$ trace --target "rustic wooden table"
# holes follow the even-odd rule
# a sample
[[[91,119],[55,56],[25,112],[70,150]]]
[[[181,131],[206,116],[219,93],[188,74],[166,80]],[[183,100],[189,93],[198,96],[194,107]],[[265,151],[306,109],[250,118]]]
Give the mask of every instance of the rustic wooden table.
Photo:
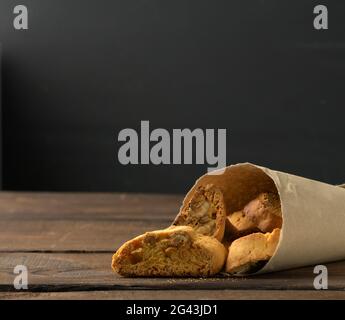
[[[178,210],[182,197],[174,195],[156,195],[89,193],[24,193],[4,192],[0,194],[0,298],[5,299],[330,299],[345,299],[345,261],[328,264],[329,290],[315,290],[313,286],[314,277],[313,268],[309,267],[255,277],[242,278],[220,277],[208,279],[163,279],[151,278],[131,279],[120,277],[112,272],[110,266],[112,254],[125,240],[149,230],[159,229],[169,225]],[[13,285],[15,276],[14,271],[15,265],[26,265],[29,272],[29,290],[16,291]]]

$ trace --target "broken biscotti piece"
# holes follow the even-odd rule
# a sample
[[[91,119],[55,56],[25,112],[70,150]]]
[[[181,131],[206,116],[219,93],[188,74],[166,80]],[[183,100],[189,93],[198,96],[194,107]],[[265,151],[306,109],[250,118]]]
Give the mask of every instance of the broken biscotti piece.
[[[278,194],[272,193],[261,193],[256,198],[251,201],[241,210],[231,213],[227,218],[225,226],[225,232],[224,243],[228,245],[234,240],[252,233],[261,232],[270,232],[277,228],[282,228],[282,217],[280,201]]]
[[[234,274],[243,274],[256,272],[259,269],[273,256],[279,241],[280,233],[280,229],[276,228],[270,233],[255,233],[239,238],[232,243],[229,248],[229,252],[226,264],[226,272]]]
[[[282,217],[281,206],[280,202],[279,195],[275,193],[260,193],[255,199],[251,201],[244,207],[243,212],[246,218],[252,222],[261,232],[271,232],[273,229],[282,227]]]
[[[230,242],[242,236],[248,235],[248,234],[256,232],[260,232],[260,231],[256,226],[252,220],[248,218],[242,210],[233,213],[228,216],[226,221],[225,240],[229,242]]]
[[[148,232],[133,239],[125,243],[114,255],[112,261],[112,268],[121,275],[130,276],[208,276],[218,273],[222,268],[225,262],[227,251],[223,245],[216,239],[212,237],[202,235],[188,226],[173,226],[163,230]]]
[[[226,215],[226,211],[222,191],[211,184],[199,187],[195,192],[186,207],[182,209],[175,219],[172,225],[179,226],[189,226],[199,233],[209,236],[213,236],[220,241],[222,241],[224,235]]]

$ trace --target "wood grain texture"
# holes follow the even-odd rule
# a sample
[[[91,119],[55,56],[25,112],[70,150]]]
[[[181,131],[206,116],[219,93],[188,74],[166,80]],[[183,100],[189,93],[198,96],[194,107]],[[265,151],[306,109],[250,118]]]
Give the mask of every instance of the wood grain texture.
[[[193,278],[125,278],[113,273],[110,267],[112,254],[96,253],[92,254],[84,253],[76,254],[58,253],[0,253],[0,291],[14,291],[13,282],[14,278],[13,269],[18,264],[27,265],[29,272],[29,291],[74,291],[97,290],[174,290],[223,290],[227,289],[236,290],[314,290],[313,283],[315,275],[312,267],[302,268],[247,278],[232,277],[221,275],[217,277],[205,279]],[[329,290],[345,290],[345,262],[335,262],[327,265],[329,274]]]
[[[45,221],[40,220],[36,221],[27,221],[23,222],[17,221],[0,221],[0,252],[27,251],[81,251],[92,252],[96,251],[107,252],[113,252],[122,244],[131,238],[147,231],[159,229],[167,227],[171,222],[170,220],[162,221],[148,220],[150,221],[133,221],[129,222],[123,221],[69,221],[63,220]]]
[[[18,192],[0,192],[0,219],[3,220],[76,220],[112,220],[116,219],[121,220],[128,220],[171,219],[176,215],[182,202],[183,195],[136,194],[114,193],[50,193]]]
[[[0,251],[91,251],[111,252],[116,250],[121,244],[129,239],[146,231],[164,228],[171,224],[178,210],[182,200],[181,196],[161,195],[138,195],[91,193],[24,193],[2,192],[0,196]]]

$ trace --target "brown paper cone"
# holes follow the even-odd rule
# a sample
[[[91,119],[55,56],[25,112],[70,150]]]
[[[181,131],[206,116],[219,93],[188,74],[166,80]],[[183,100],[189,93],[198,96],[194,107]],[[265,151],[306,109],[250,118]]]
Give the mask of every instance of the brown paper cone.
[[[193,187],[187,194],[182,205],[182,209],[186,206],[195,189],[200,185],[211,183],[221,188],[224,194],[228,213],[242,209],[244,205],[261,192],[271,192],[277,190],[280,196],[283,219],[283,225],[279,243],[275,253],[269,261],[258,273],[263,273],[345,259],[345,190],[339,186],[335,186],[286,173],[273,170],[248,163],[243,163],[227,167],[222,174],[207,174],[198,179]]]

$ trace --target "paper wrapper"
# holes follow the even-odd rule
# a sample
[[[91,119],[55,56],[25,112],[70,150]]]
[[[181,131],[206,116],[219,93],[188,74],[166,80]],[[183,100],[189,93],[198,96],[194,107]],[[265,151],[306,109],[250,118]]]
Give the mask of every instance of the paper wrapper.
[[[248,163],[243,163],[230,166],[225,168],[223,173],[219,172],[207,174],[198,179],[195,184],[185,197],[181,209],[185,207],[198,185],[211,183],[219,187],[223,191],[228,214],[240,209],[257,195],[262,192],[273,192],[278,191],[281,200],[283,223],[280,240],[275,253],[265,266],[255,274],[270,272],[345,259],[345,190],[339,186],[335,186],[286,173],[273,170]]]

